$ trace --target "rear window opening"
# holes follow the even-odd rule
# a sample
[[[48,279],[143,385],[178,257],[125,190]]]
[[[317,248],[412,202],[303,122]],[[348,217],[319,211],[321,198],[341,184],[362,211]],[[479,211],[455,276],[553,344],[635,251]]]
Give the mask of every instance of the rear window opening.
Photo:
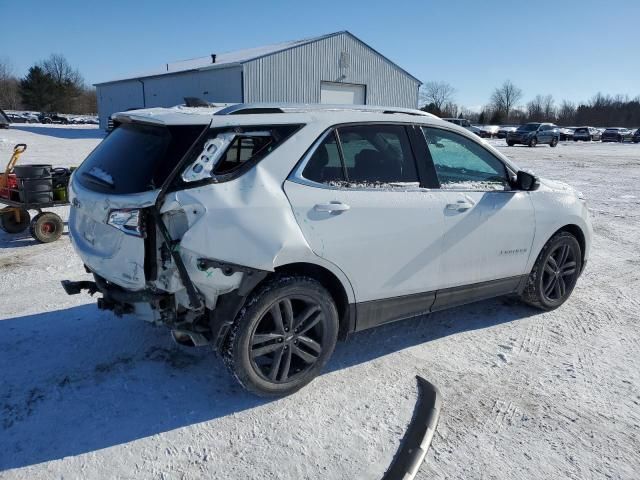
[[[180,160],[202,132],[203,126],[156,126],[136,124],[122,124],[110,133],[89,155],[74,174],[78,182],[87,189],[105,193],[118,194],[131,194],[159,189]]]
[[[186,166],[181,175],[175,182],[172,188],[180,188],[198,182],[220,182],[233,179],[242,174],[258,162],[271,153],[303,125],[257,125],[252,126],[217,129],[212,129],[202,143],[194,148],[192,157],[186,160]]]

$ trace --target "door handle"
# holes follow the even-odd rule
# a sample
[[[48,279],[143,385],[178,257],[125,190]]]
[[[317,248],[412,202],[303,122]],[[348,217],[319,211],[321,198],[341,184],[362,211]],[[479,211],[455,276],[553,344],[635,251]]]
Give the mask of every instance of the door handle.
[[[456,203],[451,203],[446,205],[446,209],[448,210],[455,211],[465,211],[471,209],[474,205],[464,200],[460,200]]]
[[[337,201],[332,201],[332,202],[320,204],[316,204],[313,209],[319,212],[333,213],[336,212],[341,212],[349,210],[350,206],[341,202]]]

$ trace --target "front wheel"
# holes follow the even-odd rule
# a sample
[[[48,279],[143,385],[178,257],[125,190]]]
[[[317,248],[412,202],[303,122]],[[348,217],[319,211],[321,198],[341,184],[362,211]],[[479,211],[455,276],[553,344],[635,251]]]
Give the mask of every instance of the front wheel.
[[[288,395],[298,390],[313,380],[320,372],[333,352],[337,339],[339,321],[336,306],[331,296],[321,284],[312,278],[300,276],[277,276],[261,286],[247,300],[245,305],[238,315],[222,352],[224,362],[244,388],[260,396],[269,397]]]
[[[507,141],[507,145],[510,147],[514,146],[514,142],[510,141]]]
[[[558,139],[554,137],[551,141],[550,146],[552,147],[556,147],[558,143]]]
[[[544,247],[539,255],[529,276],[527,284],[522,294],[522,299],[531,305],[544,310],[552,310],[563,304],[571,294],[582,269],[582,260],[580,244],[571,233],[563,231],[553,236]]]

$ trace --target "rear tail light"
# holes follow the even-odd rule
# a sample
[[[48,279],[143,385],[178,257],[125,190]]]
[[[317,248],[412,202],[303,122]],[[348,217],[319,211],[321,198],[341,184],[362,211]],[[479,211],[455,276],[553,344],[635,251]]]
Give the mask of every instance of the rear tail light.
[[[122,231],[127,234],[140,237],[144,237],[144,230],[142,222],[142,217],[141,210],[137,209],[122,209],[118,210],[112,210],[109,214],[107,224],[112,226]]]

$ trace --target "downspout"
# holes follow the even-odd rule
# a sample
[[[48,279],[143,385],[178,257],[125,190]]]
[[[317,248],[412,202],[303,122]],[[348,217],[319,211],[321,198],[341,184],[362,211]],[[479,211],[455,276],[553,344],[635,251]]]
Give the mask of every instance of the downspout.
[[[146,101],[145,86],[144,82],[142,79],[138,79],[142,86],[142,94],[143,104],[143,108],[146,108]]]

